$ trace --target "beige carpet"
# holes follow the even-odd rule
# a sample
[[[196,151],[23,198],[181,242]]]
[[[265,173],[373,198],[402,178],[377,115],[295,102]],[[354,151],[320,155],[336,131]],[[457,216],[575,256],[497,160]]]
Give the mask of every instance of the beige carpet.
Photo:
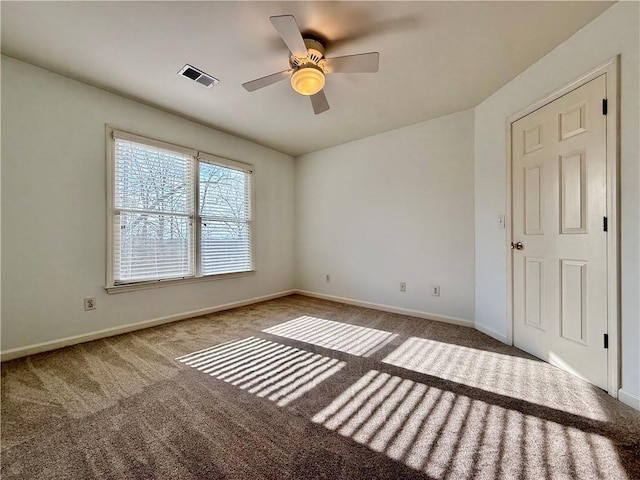
[[[587,383],[471,329],[323,301],[295,295],[289,297],[16,360],[2,364],[2,478],[47,479],[397,479],[404,478],[453,479],[640,479],[640,414]]]

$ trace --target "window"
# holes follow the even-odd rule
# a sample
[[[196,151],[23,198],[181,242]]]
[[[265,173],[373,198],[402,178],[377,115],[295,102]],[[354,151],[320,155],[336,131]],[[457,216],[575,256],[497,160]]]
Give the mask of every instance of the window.
[[[110,187],[110,208],[111,235],[107,288],[122,286],[147,286],[163,281],[204,278],[219,275],[253,271],[252,238],[252,166],[242,163],[114,130],[111,134]]]

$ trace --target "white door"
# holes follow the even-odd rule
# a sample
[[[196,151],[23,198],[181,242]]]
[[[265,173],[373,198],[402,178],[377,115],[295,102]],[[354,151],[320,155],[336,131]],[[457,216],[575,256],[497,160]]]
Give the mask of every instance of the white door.
[[[604,230],[607,192],[606,163],[606,118],[603,112],[603,100],[606,96],[606,76],[604,74],[512,124],[512,238],[516,248],[512,250],[513,288],[514,343],[519,348],[581,377],[602,388],[607,389],[607,351],[604,344],[604,335],[607,331],[607,234]]]

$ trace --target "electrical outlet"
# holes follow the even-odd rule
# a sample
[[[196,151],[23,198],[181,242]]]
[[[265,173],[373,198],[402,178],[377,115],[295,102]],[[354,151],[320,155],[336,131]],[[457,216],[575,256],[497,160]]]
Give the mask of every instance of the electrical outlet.
[[[434,285],[433,287],[432,285],[431,294],[433,296],[440,296],[440,286]]]
[[[406,292],[406,282],[400,282],[400,291],[402,292]]]
[[[91,310],[95,310],[96,308],[96,302],[95,297],[84,297],[84,310],[86,311]]]
[[[326,281],[327,283],[331,281],[330,279],[330,275],[328,274],[327,274],[325,279],[325,283]]]

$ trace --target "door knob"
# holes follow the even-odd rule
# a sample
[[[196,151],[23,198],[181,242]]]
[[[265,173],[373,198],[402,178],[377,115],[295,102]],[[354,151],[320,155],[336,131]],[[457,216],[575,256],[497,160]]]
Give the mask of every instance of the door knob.
[[[511,242],[511,249],[522,250],[524,249],[524,245],[520,242],[515,243]]]

